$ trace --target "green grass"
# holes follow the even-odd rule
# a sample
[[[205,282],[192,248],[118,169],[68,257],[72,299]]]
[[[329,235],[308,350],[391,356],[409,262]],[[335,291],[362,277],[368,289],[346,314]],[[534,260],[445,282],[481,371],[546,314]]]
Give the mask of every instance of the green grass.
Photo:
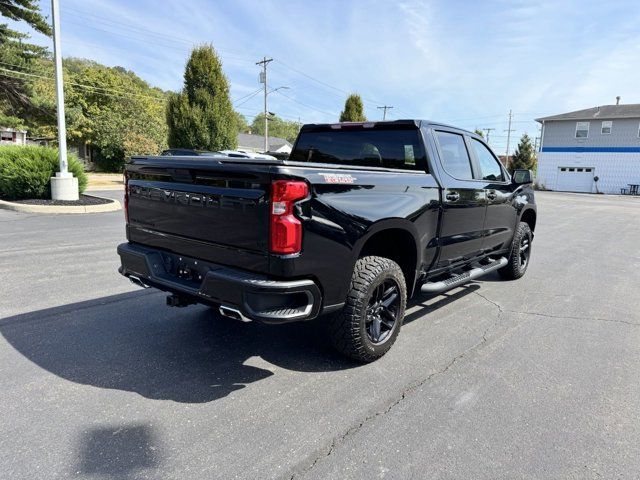
[[[0,146],[0,197],[7,200],[30,199],[45,199],[50,198],[50,179],[59,168],[58,157],[58,150],[53,148],[38,146],[13,146]],[[74,155],[68,154],[68,168],[78,180],[80,193],[85,191],[87,184],[87,178],[83,166]]]

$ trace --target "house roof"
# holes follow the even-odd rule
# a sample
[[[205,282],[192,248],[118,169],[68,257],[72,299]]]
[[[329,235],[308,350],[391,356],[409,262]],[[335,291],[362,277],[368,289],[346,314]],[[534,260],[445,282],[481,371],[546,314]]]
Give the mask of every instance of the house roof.
[[[580,120],[605,119],[628,118],[640,118],[640,104],[623,104],[621,105],[605,105],[551,116],[534,119],[538,122],[557,120]]]
[[[13,128],[0,126],[0,130],[3,131],[10,132],[27,133],[27,130],[15,129]]]
[[[239,147],[255,148],[259,149],[264,147],[264,136],[251,134],[239,133],[237,140]],[[286,140],[282,138],[269,136],[269,146],[270,150],[278,149],[285,145],[291,147],[291,143]]]

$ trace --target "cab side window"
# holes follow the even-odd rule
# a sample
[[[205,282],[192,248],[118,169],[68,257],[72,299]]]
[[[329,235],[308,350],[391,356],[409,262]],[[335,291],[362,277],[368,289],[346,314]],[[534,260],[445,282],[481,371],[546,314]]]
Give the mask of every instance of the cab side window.
[[[469,155],[466,148],[463,136],[459,134],[441,131],[435,131],[442,157],[442,164],[447,173],[455,178],[463,180],[468,180],[473,179],[473,177]]]
[[[478,160],[481,172],[481,177],[483,180],[496,181],[504,181],[504,175],[499,163],[490,150],[482,143],[476,139],[472,139],[471,144]]]

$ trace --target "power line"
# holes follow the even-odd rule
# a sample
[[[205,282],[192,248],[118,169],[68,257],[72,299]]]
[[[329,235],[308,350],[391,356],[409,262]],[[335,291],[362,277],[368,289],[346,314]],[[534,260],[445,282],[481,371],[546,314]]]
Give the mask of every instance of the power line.
[[[124,29],[129,31],[129,34],[124,34],[120,31],[106,30],[102,30],[86,23],[80,25],[113,34],[140,41],[145,41],[142,39],[130,37],[131,34],[141,36],[145,33],[149,36],[157,37],[153,44],[157,46],[158,40],[162,41],[171,40],[193,47],[197,42],[189,39],[150,29],[131,24],[120,22],[100,16],[82,10],[66,7],[62,10],[67,14],[82,19],[82,18],[91,17],[91,22],[100,23],[108,27],[118,27],[119,30]],[[233,56],[246,62],[252,62],[249,58],[243,54],[226,50],[215,49],[218,53]],[[172,43],[165,46],[172,48],[176,48]]]
[[[163,102],[164,100],[160,98],[145,95],[137,94],[131,94],[119,95],[98,91],[94,91],[95,94],[109,96],[116,98],[126,99],[137,98],[146,98],[157,101]],[[0,67],[0,71],[9,72],[14,74],[23,75],[31,77],[41,78],[49,80],[53,80],[53,77],[31,73],[21,72]],[[81,88],[92,90],[107,90],[107,89],[78,83],[74,82],[66,82],[67,84],[75,86]],[[12,78],[21,78],[15,76]]]
[[[332,113],[324,111],[312,106],[302,102],[279,91],[277,93],[285,97],[294,102],[323,114],[333,117],[337,117],[339,116],[334,113]]]
[[[261,88],[260,88],[255,91],[246,95],[243,96],[237,99],[232,101],[232,102],[234,105],[244,99],[247,98],[247,102],[249,100],[259,93],[263,89]],[[242,102],[237,105],[241,105],[245,103],[245,102]]]
[[[281,65],[296,73],[305,77],[313,81],[330,89],[340,92],[344,94],[349,95],[353,93],[325,82],[296,68],[289,65],[280,60],[276,59],[276,62]],[[364,102],[372,104],[376,106],[381,106],[385,104],[376,100],[361,96],[361,97]],[[399,111],[403,111],[402,110],[398,108]]]

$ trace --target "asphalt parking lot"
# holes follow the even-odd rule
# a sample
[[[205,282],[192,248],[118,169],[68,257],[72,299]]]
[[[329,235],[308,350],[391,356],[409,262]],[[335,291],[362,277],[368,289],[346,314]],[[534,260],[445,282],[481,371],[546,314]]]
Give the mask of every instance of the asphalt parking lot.
[[[397,344],[382,360],[365,366],[346,361],[325,345],[321,328],[314,324],[275,326],[236,323],[213,315],[207,307],[166,308],[163,293],[136,288],[118,274],[115,246],[124,239],[123,212],[86,215],[37,215],[0,211],[0,413],[0,477],[10,479],[58,478],[169,479],[204,478],[394,478],[638,478],[640,461],[640,199],[540,192],[538,224],[529,271],[521,281],[503,282],[495,274],[441,296],[414,298]]]

